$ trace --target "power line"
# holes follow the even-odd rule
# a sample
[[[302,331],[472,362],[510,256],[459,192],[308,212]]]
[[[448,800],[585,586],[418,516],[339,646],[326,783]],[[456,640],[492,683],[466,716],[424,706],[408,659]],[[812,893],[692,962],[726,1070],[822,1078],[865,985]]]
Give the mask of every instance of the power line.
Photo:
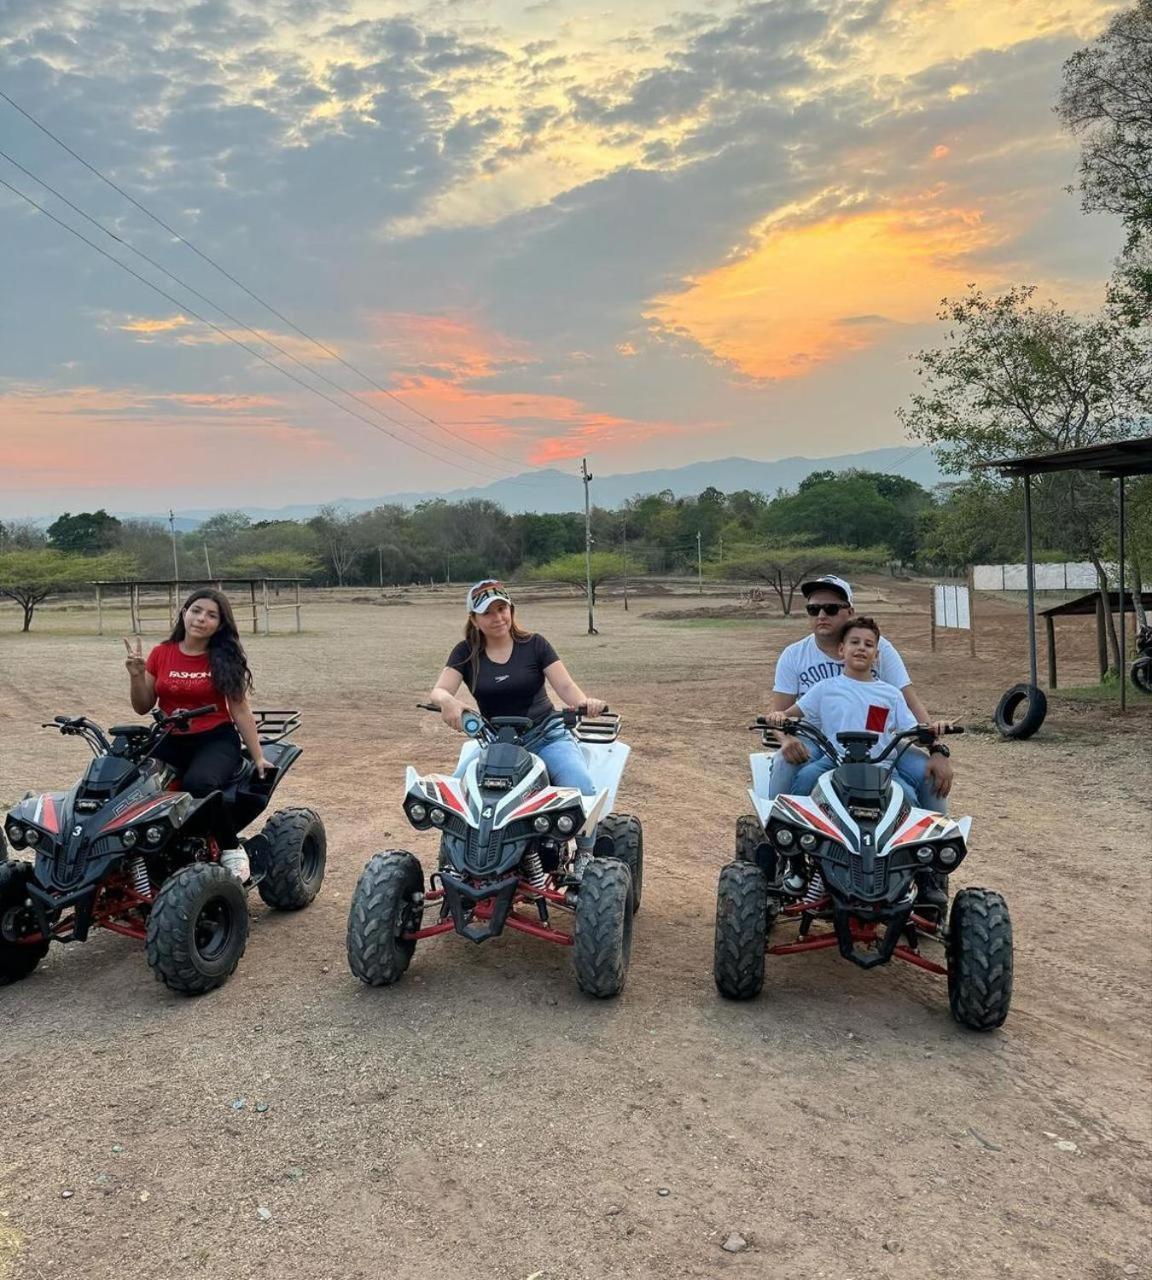
[[[82,233],[59,218],[0,176],[0,184],[88,246],[180,309],[306,390],[318,396],[338,409],[356,418],[371,428],[388,436],[399,444],[416,450],[435,460],[479,476],[491,484],[491,477],[476,471],[462,463],[442,456],[420,445],[397,436],[392,432],[272,361],[267,356],[211,320],[207,319],[92,241]]]
[[[508,464],[521,468],[527,464],[507,457],[451,431],[436,420],[404,400],[304,330],[271,304],[263,299],[163,219],[121,187],[77,152],[44,124],[0,89],[0,97],[92,173],[246,294],[298,334],[357,375],[402,407],[453,437]]]
[[[261,331],[239,319],[214,300],[203,293],[135,246],[124,237],[113,232],[31,170],[0,149],[0,156],[114,241],[122,246],[181,287],[216,310],[233,324],[246,331],[307,372],[404,431],[413,432],[413,428],[381,410],[378,406],[356,394],[299,358]],[[476,459],[477,465],[488,467],[500,478],[506,478],[495,468],[481,459]],[[514,484],[523,482],[508,480]]]

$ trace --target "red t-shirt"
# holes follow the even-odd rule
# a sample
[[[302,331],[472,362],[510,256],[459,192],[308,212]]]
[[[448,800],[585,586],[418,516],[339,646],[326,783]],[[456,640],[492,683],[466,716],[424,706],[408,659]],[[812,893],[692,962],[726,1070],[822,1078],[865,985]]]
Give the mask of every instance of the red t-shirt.
[[[226,699],[213,685],[208,654],[190,655],[181,652],[178,642],[163,642],[152,649],[146,661],[146,669],[154,678],[159,709],[166,715],[215,703],[216,711],[191,721],[187,731],[195,733],[208,731],[231,721]]]

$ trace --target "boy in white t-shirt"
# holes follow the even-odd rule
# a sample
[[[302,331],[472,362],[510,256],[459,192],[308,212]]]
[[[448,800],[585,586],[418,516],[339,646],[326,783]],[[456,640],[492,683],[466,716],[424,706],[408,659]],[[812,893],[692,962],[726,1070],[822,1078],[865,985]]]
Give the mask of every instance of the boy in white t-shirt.
[[[840,732],[872,731],[880,736],[873,753],[881,752],[895,735],[914,727],[918,723],[907,704],[902,690],[874,675],[880,644],[880,630],[873,618],[855,617],[848,619],[839,634],[838,654],[843,664],[843,673],[815,681],[789,708],[768,714],[768,722],[779,729],[785,719],[803,718],[815,724],[834,745]],[[835,762],[822,753],[798,768],[793,785],[795,794],[808,795],[821,775],[835,768]],[[906,758],[920,748],[911,745],[894,768],[893,780],[901,786],[913,806],[917,804],[918,781],[923,769],[902,767]]]

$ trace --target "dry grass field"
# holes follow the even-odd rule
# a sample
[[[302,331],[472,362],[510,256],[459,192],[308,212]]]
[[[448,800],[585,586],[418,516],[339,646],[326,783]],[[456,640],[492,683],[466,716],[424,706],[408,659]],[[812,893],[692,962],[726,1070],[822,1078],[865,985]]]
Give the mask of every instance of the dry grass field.
[[[254,896],[248,953],[225,988],[193,1002],[170,995],[151,978],[138,944],[103,933],[82,947],[57,947],[32,978],[0,991],[0,1269],[2,1280],[248,1280],[651,1280],[678,1277],[934,1277],[1114,1280],[1152,1274],[1152,1025],[1151,707],[1118,719],[1111,699],[1058,697],[1038,738],[1010,744],[987,732],[998,692],[1027,672],[1021,611],[981,601],[979,659],[955,632],[929,653],[925,588],[878,580],[866,606],[877,614],[932,708],[982,730],[956,740],[955,811],[974,815],[973,850],[958,880],[1001,889],[1013,910],[1017,962],[1014,1006],[1003,1031],[978,1037],[951,1022],[943,980],[905,966],[863,973],[828,953],[770,959],[764,997],[743,1006],[721,1001],[711,979],[714,886],[745,798],[750,715],[762,708],[775,656],[807,620],[651,620],[668,598],[604,604],[598,637],[587,637],[579,601],[525,601],[520,620],[549,636],[584,688],[612,702],[634,751],[618,805],[643,818],[648,867],[628,986],[617,1002],[593,1003],[575,989],[566,952],[511,935],[478,948],[452,936],[419,944],[409,975],[393,989],[367,990],[349,974],[343,950],[348,901],[363,863],[378,848],[411,847],[430,865],[433,841],[406,828],[399,806],[404,764],[448,769],[459,744],[435,718],[414,708],[460,630],[460,602],[439,594],[378,608],[364,592],[307,605],[304,633],[250,639],[259,704],[301,708],[304,755],[277,798],[317,808],[328,827],[329,864],[323,893],[304,914],[273,915]],[[37,726],[55,713],[85,713],[104,723],[129,716],[120,633],[93,636],[93,615],[46,609],[25,637],[10,609],[0,610],[0,804],[75,780],[84,749]],[[1061,627],[1061,679],[1089,681],[1094,648],[1087,624]],[[720,1247],[736,1231],[749,1243],[740,1253]]]

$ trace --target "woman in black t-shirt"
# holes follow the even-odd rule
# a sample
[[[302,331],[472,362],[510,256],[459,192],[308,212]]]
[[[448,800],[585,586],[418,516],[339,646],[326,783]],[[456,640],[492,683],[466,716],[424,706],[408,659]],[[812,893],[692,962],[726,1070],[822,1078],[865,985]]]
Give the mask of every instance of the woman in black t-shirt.
[[[466,596],[468,612],[464,639],[454,647],[430,697],[439,708],[445,722],[459,731],[466,706],[456,696],[462,683],[467,685],[484,717],[519,716],[529,717],[536,727],[524,735],[524,745],[545,762],[552,785],[579,789],[583,795],[594,795],[596,789],[574,736],[558,721],[542,731],[540,727],[555,709],[545,689],[546,681],[567,707],[585,706],[589,716],[600,715],[606,708],[606,702],[587,696],[574,681],[551,645],[543,636],[527,632],[516,624],[515,608],[501,582],[486,579],[474,585]],[[578,852],[577,875],[592,852],[594,833],[577,836]]]

